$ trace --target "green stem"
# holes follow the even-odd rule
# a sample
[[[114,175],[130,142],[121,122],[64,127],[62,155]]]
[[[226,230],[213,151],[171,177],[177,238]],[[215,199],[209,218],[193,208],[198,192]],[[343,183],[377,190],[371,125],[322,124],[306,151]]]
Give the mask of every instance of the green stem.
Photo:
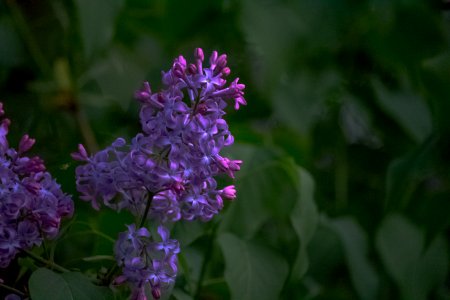
[[[111,282],[112,277],[115,272],[116,271],[118,267],[117,263],[115,263],[111,268],[106,276],[106,277],[109,283],[110,282]]]
[[[69,270],[53,262],[47,260],[37,255],[30,251],[24,250],[24,254],[25,253],[30,257],[35,260],[44,264],[60,272],[70,272]]]
[[[199,277],[197,283],[194,300],[195,299],[199,299],[200,294],[203,281],[206,273],[207,267],[212,255],[213,246],[216,233],[218,226],[219,223],[215,223],[212,227],[211,232],[209,235],[208,245],[207,246]]]
[[[2,283],[0,283],[0,287],[10,291],[14,293],[23,297],[27,296],[26,295],[25,293],[21,292],[21,291],[9,286]]]
[[[194,288],[192,280],[190,276],[189,266],[188,265],[187,260],[183,252],[181,252],[178,254],[178,258],[179,264],[181,267],[183,271],[184,276],[188,285],[189,291],[191,294],[194,290]]]
[[[143,227],[144,224],[149,212],[151,204],[153,199],[153,195],[149,192],[148,193],[148,199],[146,205],[145,210],[140,223],[139,228]]]
[[[77,95],[73,95],[76,107],[75,117],[80,129],[80,130],[85,142],[88,149],[91,153],[97,152],[99,148],[95,135],[91,127],[87,116],[80,104],[77,98]]]
[[[336,157],[335,185],[336,200],[337,208],[338,210],[342,210],[346,208],[348,204],[348,169],[347,150],[346,145],[341,141],[338,146],[338,151]]]
[[[17,1],[10,0],[6,2],[9,7],[14,21],[26,45],[31,56],[42,73],[47,75],[51,73],[51,69],[38,45],[35,40],[34,36],[29,27],[20,9],[16,3]]]

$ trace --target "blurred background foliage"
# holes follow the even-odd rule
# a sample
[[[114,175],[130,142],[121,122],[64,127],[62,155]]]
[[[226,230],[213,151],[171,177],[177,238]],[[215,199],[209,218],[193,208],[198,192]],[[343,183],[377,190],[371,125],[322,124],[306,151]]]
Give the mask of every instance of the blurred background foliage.
[[[169,69],[173,58],[181,53],[191,59],[195,47],[227,53],[232,74],[246,84],[247,107],[226,115],[237,144],[226,151],[233,157],[245,160],[237,179],[238,199],[225,207],[220,217],[210,224],[197,223],[179,224],[172,230],[182,244],[180,271],[172,297],[179,300],[190,299],[450,299],[449,257],[450,209],[450,8],[449,2],[409,0],[279,0],[219,0],[215,1],[137,0],[41,0],[0,0],[0,96],[12,121],[11,143],[15,145],[24,132],[38,139],[34,151],[45,159],[48,168],[77,202],[77,218],[54,248],[59,263],[93,275],[101,267],[110,268],[110,261],[87,262],[84,256],[111,255],[112,242],[131,217],[108,211],[97,212],[78,200],[74,182],[75,165],[69,155],[80,141],[95,151],[109,144],[119,135],[130,139],[139,130],[138,105],[132,99],[133,93],[145,79],[157,90],[160,86],[160,71]],[[15,279],[27,261],[20,260],[7,275],[19,287],[27,284]]]

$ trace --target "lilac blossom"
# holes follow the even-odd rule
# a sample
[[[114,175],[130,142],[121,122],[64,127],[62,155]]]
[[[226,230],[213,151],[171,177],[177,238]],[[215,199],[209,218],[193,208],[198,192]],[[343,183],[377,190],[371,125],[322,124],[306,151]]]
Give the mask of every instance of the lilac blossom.
[[[131,299],[147,299],[145,295],[145,288],[147,284],[151,288],[153,297],[157,299],[161,296],[161,290],[167,289],[174,281],[177,273],[177,255],[179,252],[179,243],[175,240],[169,238],[169,231],[161,225],[158,228],[159,239],[155,239],[145,227],[137,229],[134,224],[128,226],[128,231],[120,233],[117,241],[115,245],[115,254],[118,265],[122,267],[123,272],[123,276],[132,286],[133,290]]]
[[[77,152],[72,154],[73,159],[85,162],[76,169],[77,190],[81,193],[80,199],[90,202],[93,208],[99,210],[103,205],[116,210],[126,209],[142,220],[140,228],[147,217],[160,223],[199,219],[208,222],[223,208],[224,199],[233,200],[237,197],[234,185],[218,188],[215,177],[222,174],[234,179],[235,172],[239,171],[242,161],[220,156],[221,149],[233,144],[234,139],[224,118],[229,100],[236,110],[245,105],[244,92],[245,85],[238,83],[239,77],[227,84],[226,78],[231,72],[227,65],[227,56],[213,51],[209,60],[209,66],[204,65],[205,57],[202,49],[198,48],[194,52],[195,61],[189,64],[183,56],[176,57],[170,70],[161,74],[164,87],[160,92],[153,92],[149,83],[145,83],[134,95],[141,105],[139,114],[142,131],[127,143],[123,138],[119,138],[106,148],[96,153],[89,155],[83,145],[79,145]],[[158,230],[161,241],[156,243],[146,228],[136,229],[136,225],[130,225],[127,232],[121,233],[115,247],[116,258],[124,273],[115,282],[127,281],[133,285],[131,299],[146,299],[144,287],[149,283],[154,298],[159,299],[162,290],[174,281],[177,271],[178,242],[169,238],[169,231],[161,225]]]
[[[60,187],[46,170],[43,161],[38,157],[28,157],[23,155],[34,145],[35,140],[26,135],[20,140],[18,150],[9,147],[7,137],[10,121],[4,118],[0,123],[0,267],[7,267],[16,254],[22,250],[27,250],[40,245],[44,239],[53,239],[58,233],[62,218],[72,216],[74,207],[72,199],[61,191]],[[0,118],[4,115],[2,102],[0,104]]]
[[[183,55],[176,58],[170,70],[161,74],[165,87],[162,91],[153,93],[148,82],[134,95],[141,104],[140,119],[143,133],[138,133],[128,144],[124,139],[120,138],[100,152],[89,156],[83,146],[79,145],[78,152],[73,154],[73,158],[86,163],[76,169],[77,187],[83,200],[91,202],[92,206],[97,209],[104,205],[116,210],[127,209],[136,215],[142,214],[148,201],[152,201],[148,217],[158,219],[163,222],[200,219],[207,222],[223,208],[223,199],[235,199],[234,185],[223,189],[218,189],[214,177],[220,174],[225,174],[232,178],[239,169],[242,161],[220,156],[222,148],[231,145],[234,140],[224,119],[227,100],[233,100],[235,110],[246,103],[243,90],[245,85],[238,83],[238,77],[228,85],[225,78],[231,73],[227,65],[227,56],[214,51],[209,60],[209,66],[204,66],[204,53],[199,47],[195,52],[195,63],[188,64]]]

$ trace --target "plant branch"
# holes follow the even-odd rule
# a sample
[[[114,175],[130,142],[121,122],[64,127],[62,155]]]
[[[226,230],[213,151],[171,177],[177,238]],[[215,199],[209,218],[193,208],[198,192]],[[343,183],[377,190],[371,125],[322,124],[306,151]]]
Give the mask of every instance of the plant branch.
[[[26,295],[26,294],[12,287],[2,283],[0,283],[0,288],[3,288],[10,291],[23,297],[27,296]]]
[[[69,270],[53,262],[47,260],[37,255],[30,251],[26,250],[23,251],[23,252],[33,259],[46,265],[60,272],[70,272]]]
[[[149,212],[153,198],[153,194],[149,192],[148,193],[147,195],[148,197],[146,205],[145,210],[140,223],[139,228],[143,227],[144,224]]]
[[[215,237],[218,226],[219,223],[214,223],[211,229],[211,231],[209,235],[208,244],[205,253],[199,277],[197,283],[194,299],[199,299],[200,294],[203,281],[206,273],[207,267],[212,255],[212,253],[214,242]]]

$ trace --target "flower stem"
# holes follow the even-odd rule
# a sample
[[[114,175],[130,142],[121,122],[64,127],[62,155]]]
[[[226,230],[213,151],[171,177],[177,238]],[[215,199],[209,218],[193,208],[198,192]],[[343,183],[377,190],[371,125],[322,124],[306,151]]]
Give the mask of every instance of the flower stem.
[[[55,263],[45,259],[37,255],[30,251],[24,250],[24,254],[25,253],[30,257],[35,260],[44,264],[60,272],[70,272],[69,270]]]
[[[0,283],[0,288],[3,288],[12,292],[23,297],[27,295],[26,294],[12,287],[2,283]]]
[[[203,281],[206,273],[207,267],[212,255],[214,242],[215,237],[218,226],[219,223],[214,223],[212,226],[210,234],[209,233],[209,238],[207,248],[205,252],[204,259],[202,263],[202,265],[196,288],[195,293],[194,299],[200,299],[200,294]]]
[[[147,218],[150,208],[153,199],[153,195],[149,192],[147,193],[148,197],[146,205],[145,210],[140,223],[139,228],[143,227],[144,223]]]
[[[32,58],[42,74],[47,75],[51,73],[50,67],[46,60],[46,59],[38,45],[30,28],[27,23],[25,18],[22,13],[20,8],[16,2],[19,1],[14,1],[10,0],[5,2],[9,7],[12,16],[19,33],[21,36]]]

